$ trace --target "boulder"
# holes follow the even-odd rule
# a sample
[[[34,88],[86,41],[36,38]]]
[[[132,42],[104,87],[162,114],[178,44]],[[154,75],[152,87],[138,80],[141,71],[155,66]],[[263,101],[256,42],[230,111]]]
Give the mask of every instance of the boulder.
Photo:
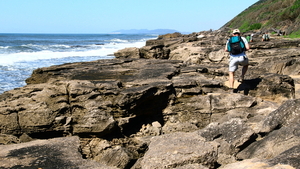
[[[153,137],[149,146],[149,149],[144,156],[139,165],[143,168],[151,168],[155,169],[162,168],[186,168],[190,165],[198,165],[200,164],[205,167],[210,168],[215,167],[217,158],[217,150],[218,144],[214,142],[205,142],[205,139],[201,137],[195,132],[189,133],[177,133],[167,134],[160,136]]]
[[[298,131],[300,126],[299,123],[299,99],[295,100],[290,100],[286,102],[276,110],[268,115],[261,121],[261,125],[259,133],[263,139],[260,139],[246,147],[246,148],[237,154],[237,158],[241,159],[258,158],[265,158],[263,159],[275,158],[275,157],[291,148],[300,144],[300,136]]]
[[[130,48],[126,48],[118,51],[114,53],[114,56],[117,58],[140,58],[140,53],[138,48],[134,47]]]

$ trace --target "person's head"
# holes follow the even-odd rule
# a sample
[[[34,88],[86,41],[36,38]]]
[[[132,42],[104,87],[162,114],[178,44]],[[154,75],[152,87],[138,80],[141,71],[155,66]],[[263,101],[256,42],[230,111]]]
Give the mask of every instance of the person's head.
[[[240,30],[238,29],[234,29],[232,33],[234,37],[235,36],[240,36]]]

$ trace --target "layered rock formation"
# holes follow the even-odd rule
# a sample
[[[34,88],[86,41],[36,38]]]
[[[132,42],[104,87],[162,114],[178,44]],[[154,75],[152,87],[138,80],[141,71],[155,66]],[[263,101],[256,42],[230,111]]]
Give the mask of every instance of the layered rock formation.
[[[232,92],[227,86],[228,54],[223,51],[226,40],[229,34],[227,30],[219,30],[182,35],[178,33],[164,35],[155,40],[149,40],[143,48],[128,48],[114,53],[117,59],[67,64],[37,69],[27,81],[28,85],[3,93],[0,97],[0,144],[0,168],[34,167],[47,168],[122,168],[126,169],[169,168],[185,169],[196,168],[206,169],[225,168],[236,168],[241,165],[245,168],[299,168],[299,147],[300,143],[299,126],[300,113],[298,84],[299,66],[299,40],[273,39],[268,42],[253,42],[248,53],[251,65],[244,84],[236,83],[236,89]]]

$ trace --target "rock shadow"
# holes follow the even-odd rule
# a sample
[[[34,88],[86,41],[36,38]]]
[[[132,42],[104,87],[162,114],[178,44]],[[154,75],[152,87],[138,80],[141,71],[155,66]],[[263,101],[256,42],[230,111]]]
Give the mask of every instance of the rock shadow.
[[[242,81],[244,82],[240,84],[237,88],[237,89],[234,90],[234,93],[239,93],[243,92],[244,95],[248,95],[250,90],[252,90],[256,89],[258,85],[262,80],[261,78],[256,78],[254,79],[249,79]]]
[[[136,133],[141,129],[143,125],[147,124],[151,124],[151,123],[156,121],[160,123],[162,125],[164,125],[164,119],[162,111],[167,107],[170,99],[170,96],[175,92],[173,88],[170,89],[166,92],[162,92],[158,95],[154,94],[159,92],[157,88],[152,88],[144,94],[145,95],[135,102],[136,106],[132,109],[127,110],[129,114],[133,114],[137,116],[136,117],[131,119],[127,125],[122,126],[122,133],[126,136],[130,137],[129,136]]]

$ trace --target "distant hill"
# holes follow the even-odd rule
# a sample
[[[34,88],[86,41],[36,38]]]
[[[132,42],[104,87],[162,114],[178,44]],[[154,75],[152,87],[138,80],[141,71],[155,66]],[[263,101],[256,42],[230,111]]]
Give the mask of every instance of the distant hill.
[[[291,34],[300,35],[300,0],[260,0],[242,12],[223,26],[222,28],[226,27],[235,28],[239,28],[243,32],[254,30],[270,30],[274,29],[283,31],[287,34]],[[234,5],[232,9],[234,11]]]
[[[177,30],[167,29],[157,29],[153,30],[143,29],[132,29],[128,30],[118,30],[111,33],[127,34],[166,34],[171,33],[178,32]]]

